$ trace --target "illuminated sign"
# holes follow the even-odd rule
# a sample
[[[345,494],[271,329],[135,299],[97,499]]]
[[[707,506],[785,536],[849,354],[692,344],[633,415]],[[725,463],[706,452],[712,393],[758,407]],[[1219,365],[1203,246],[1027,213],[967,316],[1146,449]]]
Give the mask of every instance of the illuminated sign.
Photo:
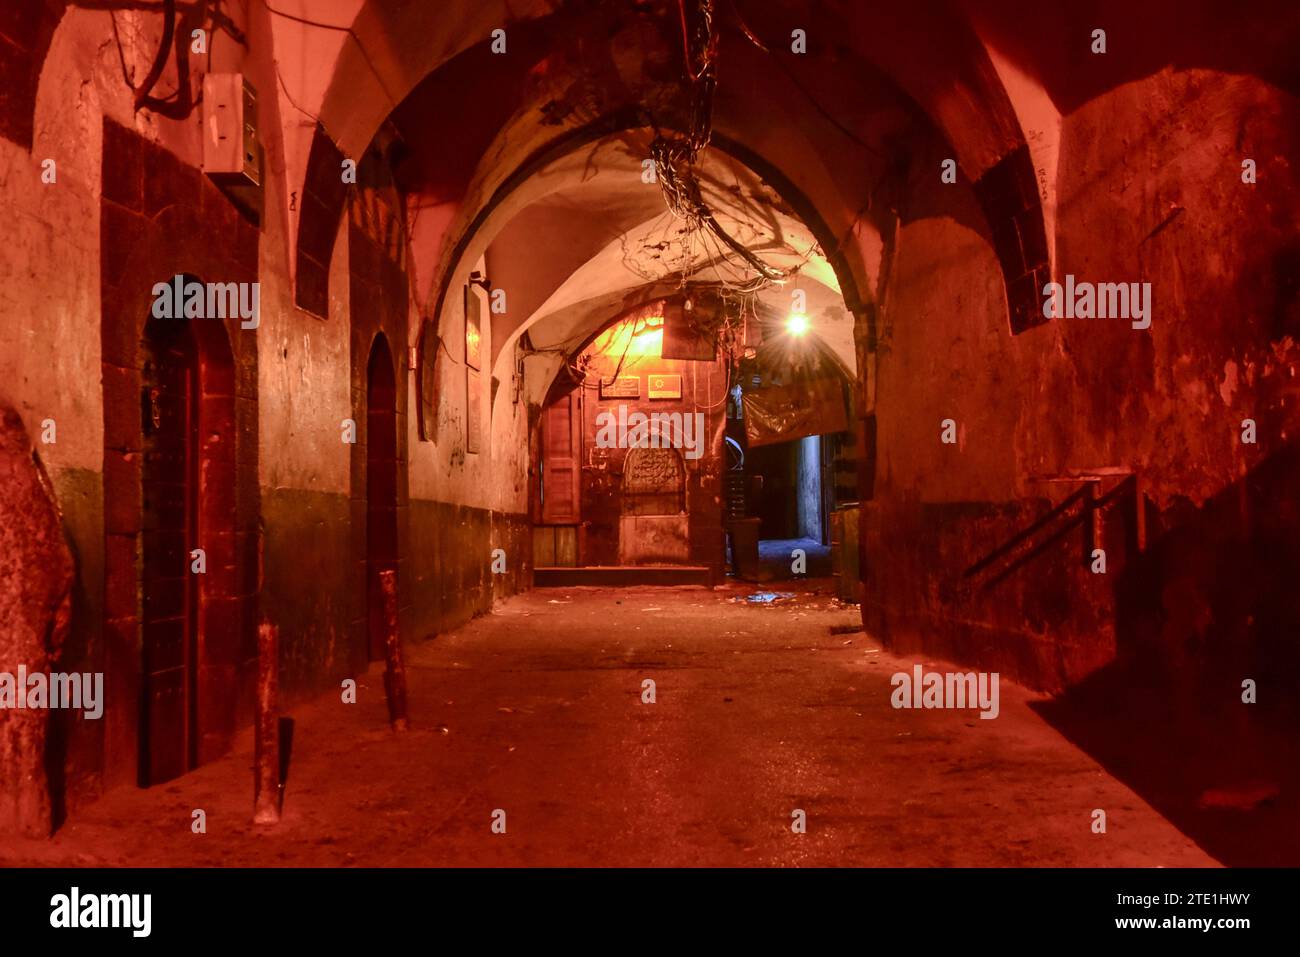
[[[678,375],[650,375],[648,379],[648,398],[653,399],[680,399],[682,395],[682,377]]]
[[[612,382],[600,381],[600,398],[605,399],[615,399],[640,398],[640,376],[621,376]]]

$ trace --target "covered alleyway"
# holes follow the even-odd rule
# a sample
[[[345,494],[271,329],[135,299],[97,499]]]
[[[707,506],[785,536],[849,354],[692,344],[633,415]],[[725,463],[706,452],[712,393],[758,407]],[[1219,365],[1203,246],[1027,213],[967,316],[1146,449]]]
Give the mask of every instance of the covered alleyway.
[[[1095,0],[1072,4],[979,0],[0,0],[0,770],[0,862],[22,864],[1300,865],[1300,5],[1292,0]]]

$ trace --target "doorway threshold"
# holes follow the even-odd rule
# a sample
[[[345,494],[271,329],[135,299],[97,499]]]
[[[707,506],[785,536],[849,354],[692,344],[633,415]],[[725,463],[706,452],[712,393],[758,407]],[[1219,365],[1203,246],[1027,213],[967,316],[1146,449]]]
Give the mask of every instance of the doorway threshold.
[[[656,585],[672,586],[685,585],[712,585],[709,566],[673,565],[638,565],[634,566],[609,566],[535,567],[534,572],[534,587],[617,586]]]

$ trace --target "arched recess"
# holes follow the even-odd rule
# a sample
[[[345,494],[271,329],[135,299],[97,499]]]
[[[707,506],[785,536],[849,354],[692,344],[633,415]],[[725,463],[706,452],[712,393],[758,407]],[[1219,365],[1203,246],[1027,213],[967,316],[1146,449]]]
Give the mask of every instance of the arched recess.
[[[358,191],[350,201],[348,231],[349,366],[352,406],[359,430],[358,443],[351,446],[350,463],[353,592],[355,613],[348,649],[351,672],[364,672],[367,662],[382,654],[382,639],[378,633],[383,605],[377,575],[388,569],[398,570],[399,608],[404,616],[410,604],[406,596],[418,576],[403,574],[405,557],[411,553],[406,442],[407,380],[406,348],[409,295],[400,207],[377,157],[371,152],[358,167]],[[373,449],[369,437],[372,424],[377,429]],[[376,469],[372,494],[371,465]]]
[[[420,335],[433,336],[451,301],[449,293],[466,273],[467,264],[476,261],[509,221],[533,200],[582,179],[582,163],[572,161],[593,144],[635,135],[648,143],[650,134],[632,113],[604,118],[579,131],[565,135],[512,172],[459,233],[454,242],[448,240],[435,275],[427,321]],[[874,341],[874,309],[870,308],[869,271],[858,243],[837,232],[822,215],[822,209],[804,194],[798,185],[768,160],[731,138],[715,134],[713,145],[721,152],[733,157],[763,180],[793,211],[827,255],[842,298],[864,329],[865,341]],[[494,323],[494,374],[500,377],[510,374],[504,363],[509,362],[515,340],[527,330],[526,324],[499,331]],[[432,396],[420,393],[420,413],[427,417],[433,412]],[[421,348],[422,356],[432,350]]]
[[[687,475],[681,452],[673,447],[630,448],[623,464],[619,545],[619,564],[679,563],[688,561],[691,554],[691,544],[685,519],[687,514]]]
[[[442,257],[446,266],[434,276],[441,300],[434,299],[428,315],[442,321],[454,321],[455,295],[469,268],[519,210],[567,184],[583,182],[583,149],[591,145],[640,135],[648,144],[649,134],[632,114],[605,119],[578,135],[569,135],[511,175]],[[719,133],[713,143],[722,156],[741,155],[740,164],[751,168],[794,214],[822,247],[833,252],[829,268],[838,299],[858,305],[855,315],[860,334],[846,336],[851,352],[843,364],[860,370],[867,369],[855,347],[873,338],[875,313],[869,304],[868,268],[863,257],[863,244],[849,221],[841,219],[844,231],[839,233],[821,216],[821,210],[792,180],[757,153]],[[573,408],[563,410],[543,402],[534,372],[542,372],[543,359],[529,362],[529,401],[540,402],[541,427],[533,431],[533,502],[539,501],[537,482],[542,446],[555,439],[547,448],[553,463],[575,445],[573,437],[580,417]],[[592,324],[591,333],[611,315],[654,298],[662,292],[652,284],[612,292],[606,300],[577,305]],[[493,375],[505,382],[513,371],[515,342],[528,326],[517,326],[502,337],[494,324],[493,347],[498,349]],[[873,430],[867,422],[854,427],[865,473],[874,474]],[[439,325],[432,318],[423,325],[421,355],[426,356],[435,351],[429,344]],[[433,396],[422,390],[418,396],[421,412],[429,422],[434,411]],[[534,514],[542,524],[563,524],[568,520],[550,507],[550,514]],[[861,415],[866,408],[860,384],[854,391],[854,407]],[[657,186],[644,187],[652,204],[663,204]],[[689,532],[702,538],[709,534],[705,526],[695,522]],[[577,502],[580,482],[571,482],[569,498]],[[433,378],[420,375],[421,390]],[[501,390],[500,402],[508,401],[508,390]],[[581,559],[589,560],[588,552],[578,548]],[[606,559],[624,561],[628,555]]]
[[[14,0],[0,5],[0,90],[5,91],[0,98],[0,136],[10,140],[28,150],[33,144],[35,103],[41,71],[55,31],[66,9],[65,0]]]

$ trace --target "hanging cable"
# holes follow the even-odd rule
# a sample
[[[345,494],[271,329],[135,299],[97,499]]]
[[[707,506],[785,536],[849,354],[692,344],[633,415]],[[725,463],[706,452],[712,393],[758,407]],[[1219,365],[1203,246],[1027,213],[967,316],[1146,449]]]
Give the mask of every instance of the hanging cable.
[[[169,57],[175,30],[176,9],[175,0],[164,0],[163,16],[164,20],[162,38],[149,71],[141,85],[135,92],[135,107],[137,111],[145,101],[149,99],[154,87],[160,79]]]
[[[784,280],[788,272],[766,262],[724,229],[705,200],[695,172],[698,157],[711,141],[713,98],[717,80],[718,33],[714,23],[714,0],[695,0],[692,17],[687,11],[688,0],[678,0],[683,42],[683,53],[690,96],[688,128],[684,137],[666,137],[657,130],[651,145],[651,153],[660,186],[669,210],[693,233],[707,231],[738,255],[758,274],[758,282],[763,285]]]

